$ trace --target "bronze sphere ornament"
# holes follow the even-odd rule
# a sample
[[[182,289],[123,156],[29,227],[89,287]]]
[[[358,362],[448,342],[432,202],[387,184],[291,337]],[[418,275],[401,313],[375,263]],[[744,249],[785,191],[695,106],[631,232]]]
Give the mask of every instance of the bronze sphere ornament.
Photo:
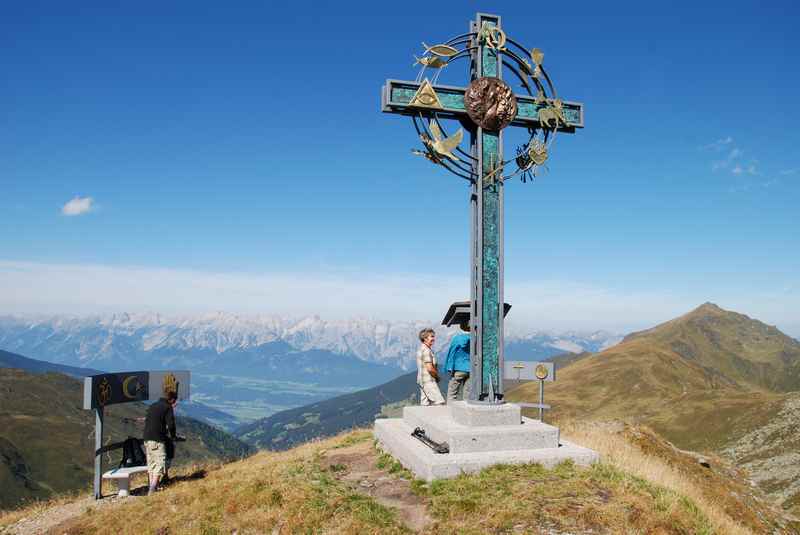
[[[470,119],[477,125],[486,130],[493,131],[499,131],[511,124],[516,117],[518,111],[517,100],[510,86],[497,77],[481,77],[472,81],[467,88],[464,99],[466,111]]]

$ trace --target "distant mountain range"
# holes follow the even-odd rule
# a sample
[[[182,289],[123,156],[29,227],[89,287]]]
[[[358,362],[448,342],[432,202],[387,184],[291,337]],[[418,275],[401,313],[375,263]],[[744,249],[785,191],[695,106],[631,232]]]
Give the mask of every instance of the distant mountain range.
[[[391,369],[409,370],[413,367],[418,331],[430,324],[422,321],[395,322],[375,320],[324,320],[315,316],[296,319],[277,316],[246,316],[224,313],[187,317],[167,317],[157,314],[122,314],[103,316],[79,317],[58,316],[38,317],[0,317],[0,348],[35,358],[68,365],[104,369],[141,366],[145,363],[229,373],[231,369],[246,368],[252,374],[252,366],[265,366],[274,371],[270,355],[289,355],[292,361],[308,357],[299,371],[309,365],[313,374],[325,374],[311,363],[318,357],[336,355],[385,366]],[[585,333],[516,332],[509,328],[506,339],[514,358],[534,359],[563,352],[600,351],[622,340],[620,336],[602,331]],[[439,346],[444,347],[456,329],[435,326],[439,335]],[[326,362],[326,368],[335,368],[335,362]]]
[[[242,422],[253,421],[271,414],[384,383],[413,368],[419,330],[428,324],[420,321],[394,322],[371,320],[324,320],[314,316],[296,319],[273,316],[246,316],[219,313],[188,317],[167,317],[156,314],[119,314],[85,317],[54,316],[42,317],[0,317],[0,348],[62,366],[113,371],[144,369],[188,369],[192,371],[193,399],[230,416],[202,414],[209,421],[230,429]],[[516,332],[509,328],[506,339],[509,358],[535,360],[565,352],[597,351],[617,343],[622,337],[605,332],[577,333]],[[439,350],[443,350],[456,329],[437,326]]]

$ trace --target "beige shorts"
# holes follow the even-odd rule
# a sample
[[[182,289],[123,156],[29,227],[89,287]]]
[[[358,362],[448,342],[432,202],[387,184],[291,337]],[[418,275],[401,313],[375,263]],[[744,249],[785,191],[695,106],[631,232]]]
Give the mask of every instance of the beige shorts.
[[[445,401],[442,395],[438,385],[435,381],[425,381],[420,385],[420,405],[424,406],[435,405],[444,405]]]
[[[145,446],[148,470],[150,477],[163,477],[166,472],[166,448],[164,443],[150,440],[145,441]]]

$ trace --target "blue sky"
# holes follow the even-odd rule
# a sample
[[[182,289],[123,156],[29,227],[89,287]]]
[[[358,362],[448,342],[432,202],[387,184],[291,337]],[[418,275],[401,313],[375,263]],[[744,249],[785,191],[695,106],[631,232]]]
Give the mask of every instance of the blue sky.
[[[5,2],[0,9],[0,307],[11,312],[51,312],[138,308],[436,318],[445,304],[467,294],[467,189],[463,182],[409,152],[418,142],[408,119],[379,113],[379,89],[386,78],[414,79],[413,54],[421,54],[421,41],[433,44],[464,32],[477,10],[502,14],[506,33],[529,47],[540,47],[561,95],[586,104],[586,130],[558,139],[546,173],[533,184],[509,183],[506,213],[507,299],[516,306],[516,321],[540,328],[638,328],[673,316],[710,299],[800,335],[800,239],[799,235],[800,161],[797,96],[800,76],[796,23],[800,10],[793,2],[586,3],[565,9],[556,3],[435,3],[402,7],[377,3],[218,3]],[[93,200],[84,214],[64,215],[74,198]],[[448,82],[467,81],[459,63],[448,73]]]

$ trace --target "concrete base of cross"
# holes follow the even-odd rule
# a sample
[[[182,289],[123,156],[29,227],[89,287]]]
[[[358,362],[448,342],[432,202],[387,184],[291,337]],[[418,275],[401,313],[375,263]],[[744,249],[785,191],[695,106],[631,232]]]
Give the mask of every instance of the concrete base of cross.
[[[510,403],[499,405],[477,405],[459,401],[446,406],[405,406],[402,418],[375,420],[374,433],[380,447],[395,458],[418,477],[427,481],[455,477],[462,473],[474,473],[494,464],[512,464],[539,463],[549,468],[569,458],[579,465],[588,465],[599,460],[598,454],[592,450],[561,440],[558,428],[522,416],[520,407]],[[411,434],[415,428],[422,428],[429,438],[439,443],[447,442],[451,453],[439,454]]]

